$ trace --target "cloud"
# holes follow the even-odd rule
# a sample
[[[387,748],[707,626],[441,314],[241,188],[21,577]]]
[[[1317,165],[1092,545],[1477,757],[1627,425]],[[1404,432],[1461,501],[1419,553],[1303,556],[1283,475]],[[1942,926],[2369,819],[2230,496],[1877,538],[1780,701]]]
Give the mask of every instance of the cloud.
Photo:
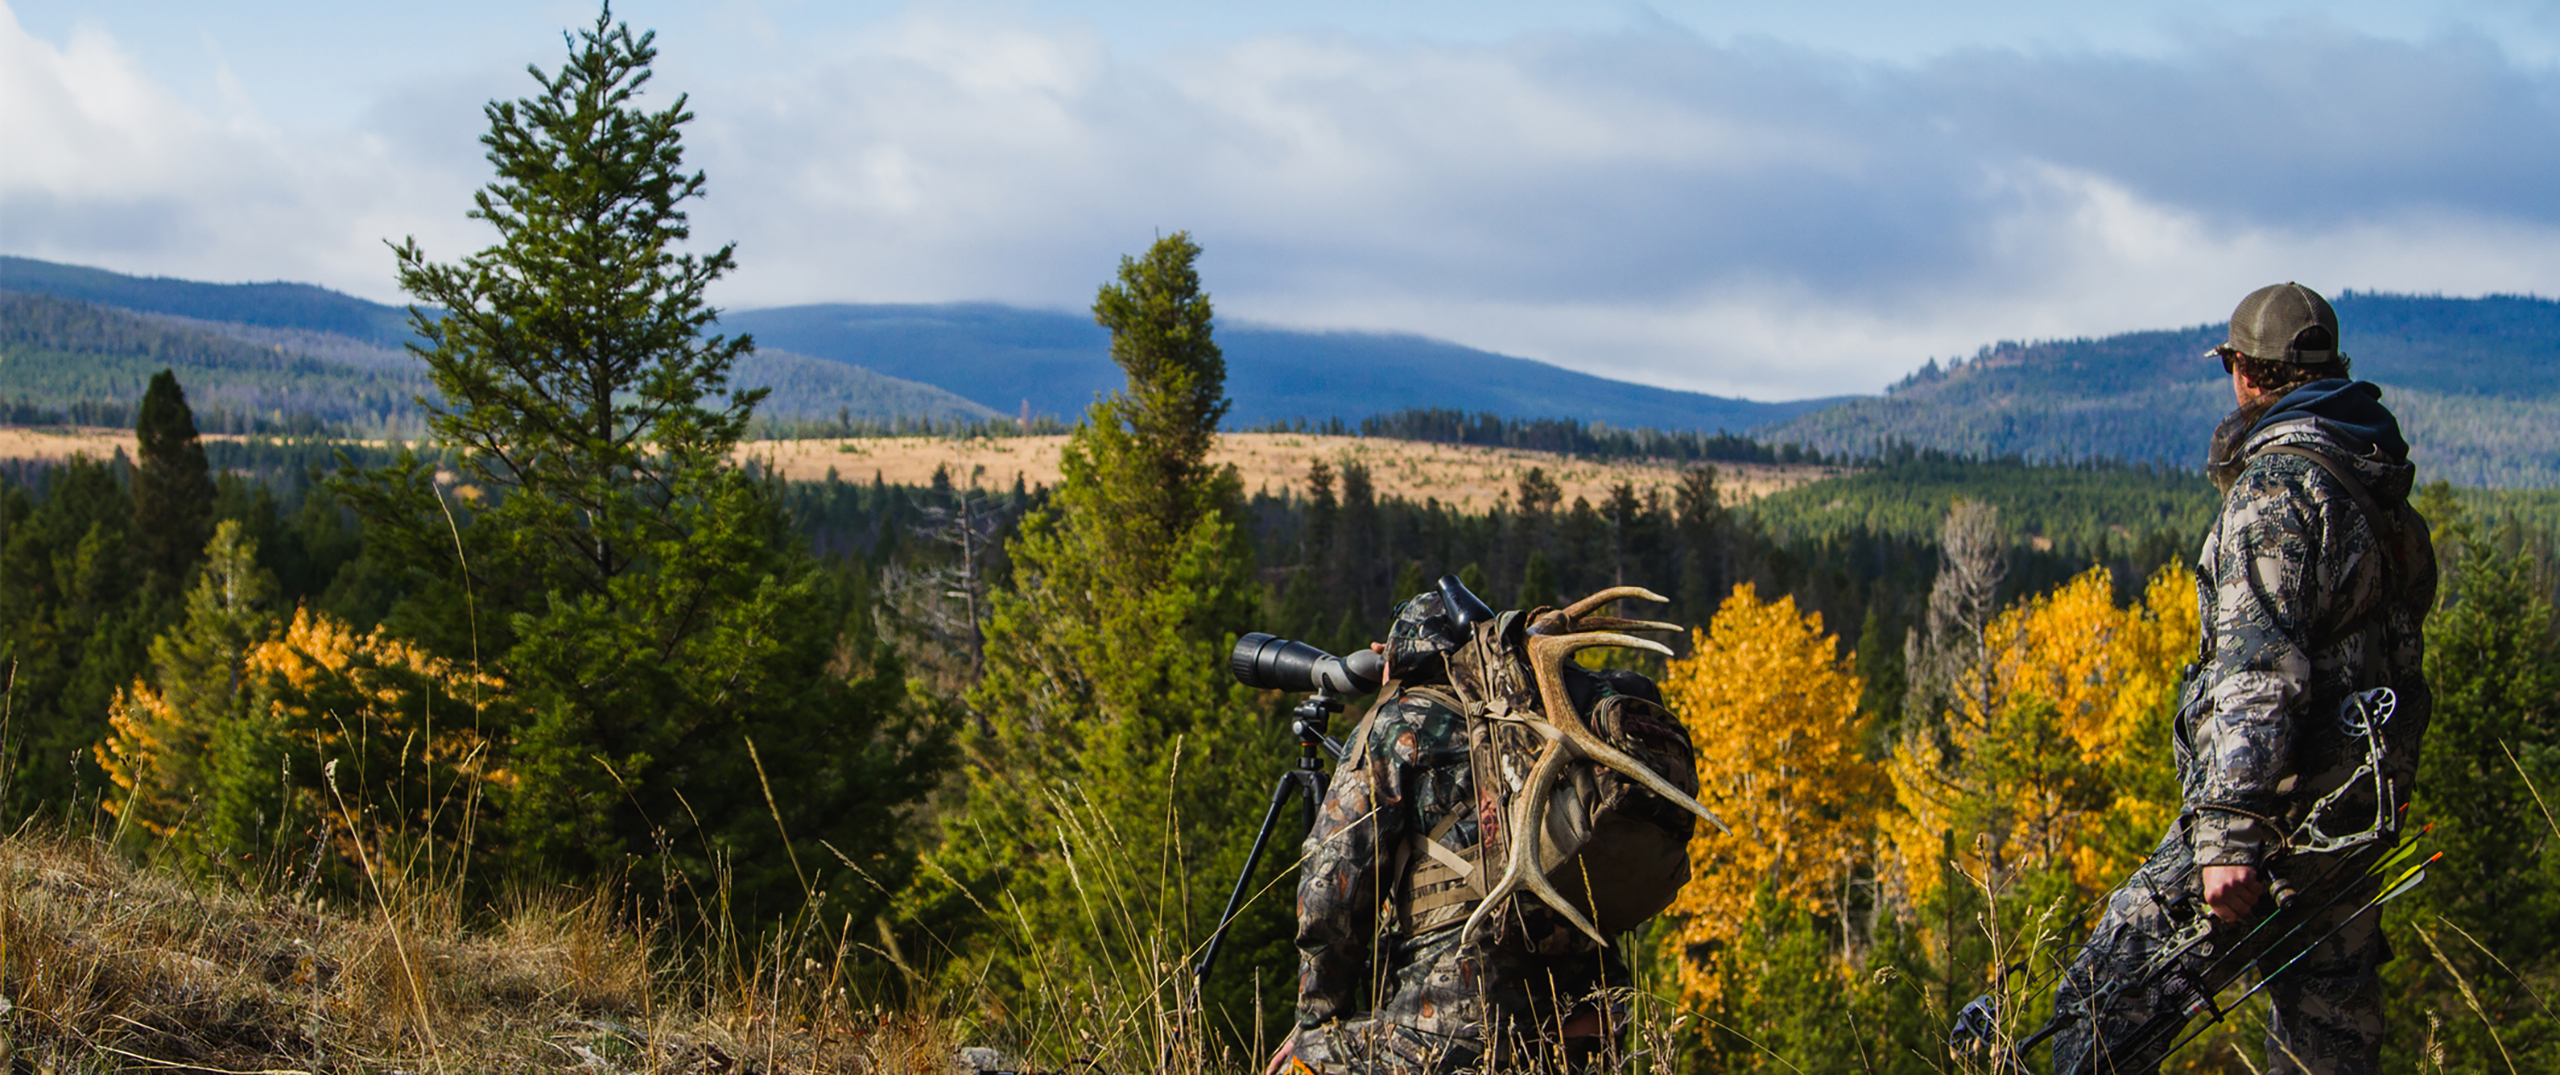
[[[474,178],[450,159],[423,158],[373,130],[318,134],[283,129],[260,118],[238,94],[218,93],[209,101],[179,96],[103,33],[81,29],[59,46],[32,36],[0,5],[0,127],[9,148],[0,158],[0,245],[7,253],[98,265],[131,272],[216,280],[295,279],[322,282],[378,298],[393,298],[383,238],[409,232],[458,238],[472,233],[459,216]]]
[[[1908,63],[1861,59],[1763,39],[1708,40],[1654,20],[1613,31],[1527,34],[1488,44],[1271,33],[1130,56],[1089,27],[938,8],[918,8],[820,48],[775,46],[772,64],[690,68],[685,41],[663,38],[660,87],[692,90],[691,162],[711,173],[711,197],[693,208],[697,237],[738,241],[742,270],[717,293],[729,304],[984,299],[1073,308],[1155,234],[1189,228],[1208,248],[1203,269],[1225,317],[1304,326],[1413,331],[1628,379],[1771,399],[1874,390],[1930,356],[1961,355],[1992,339],[2091,334],[2216,320],[2250,287],[2284,278],[2328,288],[2560,292],[2560,75],[2461,34],[2414,41],[2365,36],[2317,21],[2280,22],[2135,55],[1981,48]],[[292,132],[174,99],[94,36],[51,46],[0,27],[0,121],[40,132],[33,164],[0,163],[0,244],[15,252],[225,278],[272,272],[380,295],[387,273],[378,238],[415,232],[442,258],[485,242],[459,220],[478,179],[476,102],[529,89],[519,73],[480,70],[384,99],[353,132]]]

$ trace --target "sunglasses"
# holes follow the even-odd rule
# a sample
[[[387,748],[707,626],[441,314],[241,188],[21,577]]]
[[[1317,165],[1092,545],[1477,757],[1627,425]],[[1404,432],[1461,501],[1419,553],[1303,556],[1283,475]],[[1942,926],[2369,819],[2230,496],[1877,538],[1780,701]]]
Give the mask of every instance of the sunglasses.
[[[2227,345],[2215,347],[2209,354],[2220,359],[2225,375],[2233,373],[2235,360],[2247,356]]]

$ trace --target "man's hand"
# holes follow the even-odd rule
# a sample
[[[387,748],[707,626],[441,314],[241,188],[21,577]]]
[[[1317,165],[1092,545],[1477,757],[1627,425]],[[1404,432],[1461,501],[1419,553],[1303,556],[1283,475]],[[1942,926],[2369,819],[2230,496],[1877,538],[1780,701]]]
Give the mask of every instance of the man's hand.
[[[2214,916],[2226,922],[2239,922],[2267,892],[2266,885],[2255,867],[2240,865],[2210,865],[2202,867],[2201,878],[2205,899]]]

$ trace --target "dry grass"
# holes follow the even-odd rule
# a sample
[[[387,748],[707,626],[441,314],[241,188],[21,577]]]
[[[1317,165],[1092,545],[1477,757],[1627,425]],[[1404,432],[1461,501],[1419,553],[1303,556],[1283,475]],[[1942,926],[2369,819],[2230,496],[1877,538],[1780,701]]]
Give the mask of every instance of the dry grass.
[[[1379,494],[1421,501],[1431,497],[1469,512],[1488,511],[1514,490],[1529,467],[1541,467],[1560,485],[1565,506],[1579,496],[1599,505],[1619,483],[1669,496],[1685,468],[1679,464],[1647,460],[1585,461],[1548,452],[1302,434],[1239,433],[1220,435],[1212,461],[1237,467],[1246,490],[1305,492],[1309,465],[1319,459],[1336,466],[1350,460],[1367,466]],[[1030,486],[1057,484],[1064,436],[993,438],[916,437],[749,442],[737,451],[794,480],[823,480],[832,469],[844,480],[922,486],[941,468],[958,484],[1008,488],[1018,477]],[[131,455],[135,449],[131,431],[104,429],[51,430],[0,428],[0,460],[64,460],[77,453],[104,460],[120,449]],[[1718,463],[1719,487],[1727,503],[1738,503],[1846,472],[1830,466]],[[235,436],[207,435],[208,440],[238,440]]]
[[[1566,506],[1579,496],[1600,504],[1615,484],[1628,484],[1640,494],[1658,489],[1667,497],[1685,468],[1674,463],[1646,460],[1585,461],[1550,453],[1484,447],[1303,434],[1235,433],[1220,435],[1211,461],[1237,467],[1247,491],[1304,491],[1309,465],[1319,459],[1336,466],[1352,460],[1367,466],[1379,494],[1420,501],[1429,498],[1473,512],[1487,511],[1513,490],[1530,467],[1541,467],[1561,486]],[[1008,487],[1019,477],[1028,485],[1057,484],[1064,436],[959,439],[924,437],[756,442],[740,450],[794,480],[820,480],[832,469],[845,481],[869,481],[875,473],[889,484],[924,485],[942,467],[956,484]],[[1748,500],[1844,472],[1837,467],[1719,463],[1719,486],[1728,503]]]
[[[450,893],[390,887],[375,906],[332,907],[205,886],[164,868],[135,867],[94,839],[19,835],[0,842],[0,1065],[10,1071],[455,1072],[550,1071],[704,1073],[810,1071],[948,1072],[956,1047],[934,1020],[857,1010],[798,954],[787,965],[768,950],[727,962],[670,960],[649,929],[600,896],[557,890],[521,892],[484,928],[468,929]]]

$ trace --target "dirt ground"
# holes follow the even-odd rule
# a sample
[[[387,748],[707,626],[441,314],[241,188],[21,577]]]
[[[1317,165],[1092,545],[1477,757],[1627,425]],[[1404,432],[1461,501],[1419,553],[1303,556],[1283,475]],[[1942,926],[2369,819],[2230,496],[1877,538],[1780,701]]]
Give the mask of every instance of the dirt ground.
[[[1628,483],[1640,493],[1659,488],[1667,498],[1683,468],[1676,464],[1646,461],[1585,462],[1543,453],[1482,447],[1298,434],[1246,433],[1220,436],[1214,459],[1237,467],[1247,491],[1303,491],[1310,463],[1320,458],[1337,466],[1352,460],[1367,465],[1379,495],[1437,500],[1479,513],[1503,499],[1530,467],[1543,467],[1562,489],[1565,506],[1581,496],[1600,503],[1616,483]],[[824,480],[831,469],[844,481],[927,485],[937,469],[946,467],[952,482],[1006,488],[1018,478],[1032,486],[1056,484],[1065,436],[955,439],[924,437],[750,442],[739,451],[795,480]],[[0,428],[0,459],[62,459],[79,452],[104,459],[120,448],[131,455],[135,442],[128,431],[97,429],[64,431]],[[1719,463],[1719,488],[1728,503],[1748,500],[1841,472],[1834,467]]]

